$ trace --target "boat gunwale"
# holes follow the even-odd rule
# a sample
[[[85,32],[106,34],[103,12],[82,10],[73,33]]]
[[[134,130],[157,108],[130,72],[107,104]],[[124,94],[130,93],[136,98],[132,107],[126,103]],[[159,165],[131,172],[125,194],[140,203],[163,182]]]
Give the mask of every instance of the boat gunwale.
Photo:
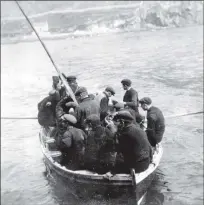
[[[44,143],[42,138],[44,137],[48,137],[50,135],[46,135],[46,134],[43,128],[42,128],[39,134],[40,141],[41,145],[41,149],[43,153],[43,154],[58,174],[62,175],[62,172],[66,172],[62,176],[67,175],[67,177],[71,178],[71,177],[75,179],[75,181],[84,182],[89,181],[87,182],[92,182],[96,181],[98,183],[96,184],[103,183],[110,185],[124,185],[122,186],[128,185],[132,185],[132,178],[130,174],[117,174],[112,177],[109,179],[105,179],[104,176],[96,173],[95,174],[86,170],[79,170],[75,171],[68,169],[64,166],[61,165],[57,162],[50,156],[50,152],[46,146],[45,148],[45,143]],[[155,158],[152,159],[157,162],[155,163],[151,163],[148,168],[148,169],[143,172],[136,174],[137,184],[141,182],[155,171],[159,165],[161,158],[163,154],[163,149],[161,144],[159,144],[158,153]],[[85,171],[90,173],[82,173],[82,171]],[[44,134],[45,136],[42,135]]]

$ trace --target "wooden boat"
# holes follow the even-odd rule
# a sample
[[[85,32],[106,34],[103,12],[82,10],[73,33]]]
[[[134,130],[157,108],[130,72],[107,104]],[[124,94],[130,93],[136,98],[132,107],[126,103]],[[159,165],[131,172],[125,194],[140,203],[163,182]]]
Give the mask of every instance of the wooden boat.
[[[42,151],[44,156],[44,162],[46,167],[48,171],[51,171],[60,176],[69,180],[70,180],[76,184],[77,183],[89,186],[94,186],[101,190],[101,187],[117,188],[124,187],[128,187],[132,188],[133,187],[132,183],[132,179],[131,175],[127,174],[117,174],[109,179],[107,179],[102,175],[92,172],[85,170],[80,170],[74,171],[67,168],[59,163],[59,157],[61,156],[61,152],[57,151],[51,151],[49,147],[49,143],[53,140],[50,137],[50,130],[47,130],[43,128],[40,131],[39,135],[41,146]],[[155,171],[159,165],[163,152],[162,146],[163,145],[159,144],[153,156],[153,160],[146,171],[142,172],[143,173],[136,174],[137,190],[137,199],[139,199],[138,204],[139,205],[147,191],[147,190],[151,183],[154,177]]]

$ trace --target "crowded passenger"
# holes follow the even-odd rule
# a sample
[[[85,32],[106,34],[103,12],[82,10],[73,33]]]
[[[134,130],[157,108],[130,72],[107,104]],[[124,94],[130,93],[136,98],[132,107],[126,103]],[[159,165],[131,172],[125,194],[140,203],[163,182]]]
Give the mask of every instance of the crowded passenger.
[[[56,111],[55,113],[56,106],[60,99],[59,93],[54,90],[53,90],[49,92],[49,96],[43,99],[42,101],[38,103],[38,120],[39,124],[45,127],[54,127],[56,124]]]
[[[66,130],[60,140],[59,144],[59,148],[62,153],[62,159],[61,164],[64,165],[68,165],[72,170],[76,170],[80,168],[83,164],[83,160],[85,148],[86,140],[87,140],[87,136],[84,131],[73,126],[75,125],[77,121],[75,117],[74,116],[69,114],[66,114],[63,116],[66,122]]]
[[[59,77],[57,76],[52,76],[52,78],[53,82],[52,87],[55,91],[59,93],[60,99],[62,99],[65,95],[66,97],[66,92],[65,88],[62,83]]]
[[[77,127],[83,129],[85,128],[85,124],[84,126],[85,121],[89,115],[94,114],[98,116],[100,116],[100,108],[97,102],[93,98],[88,95],[88,92],[86,88],[84,87],[80,87],[75,94],[78,100],[79,104],[76,108],[75,110],[75,114],[77,121]]]
[[[115,92],[113,88],[109,86],[107,87],[106,88],[104,92],[103,91],[104,96],[100,101],[100,120],[103,121],[107,115],[108,115],[111,110],[112,112],[111,108],[111,104],[112,104],[110,101],[111,96],[114,96],[115,94]]]
[[[152,159],[152,152],[151,147],[148,141],[146,134],[140,127],[133,124],[133,116],[127,111],[119,111],[117,115],[115,115],[114,119],[118,124],[118,126],[116,134],[117,138],[117,143],[118,141],[116,148],[118,154],[121,153],[123,157],[123,161],[122,162],[117,160],[114,168],[111,173],[129,173],[130,169],[134,168],[136,173],[138,173],[142,172],[147,169]]]
[[[85,152],[84,161],[84,168],[85,168],[89,170],[103,174],[109,171],[113,168],[115,163],[116,153],[114,150],[115,142],[114,137],[114,133],[113,133],[107,128],[102,126],[100,120],[99,116],[92,114],[86,120],[85,125],[86,123],[86,128],[88,135]]]
[[[152,147],[156,147],[157,144],[162,140],[165,129],[165,120],[162,111],[158,108],[154,106],[152,106],[152,100],[148,97],[144,97],[139,101],[143,110],[147,111],[147,127],[146,131],[148,139]]]
[[[62,85],[59,77],[53,75],[53,91],[50,92],[48,97],[41,101],[38,105],[39,112],[38,116],[39,123],[44,126],[50,126],[55,127],[51,134],[55,139],[57,148],[62,152],[62,165],[68,165],[70,169],[74,170],[81,169],[85,169],[102,174],[109,173],[113,174],[120,173],[130,173],[130,169],[134,169],[137,174],[147,169],[152,159],[152,148],[162,140],[165,128],[164,118],[162,112],[157,108],[151,105],[152,101],[149,97],[142,98],[139,102],[137,91],[131,87],[132,83],[130,79],[123,79],[121,82],[125,92],[122,103],[115,101],[111,97],[115,95],[114,89],[109,86],[105,89],[101,98],[97,102],[97,97],[90,95],[85,87],[79,87],[76,81],[76,76],[70,76],[67,77],[63,74],[66,79],[76,98],[77,103],[69,96],[65,93],[66,89]],[[147,111],[147,126],[146,133],[142,128],[144,119],[139,113],[138,107],[140,103],[143,110]]]

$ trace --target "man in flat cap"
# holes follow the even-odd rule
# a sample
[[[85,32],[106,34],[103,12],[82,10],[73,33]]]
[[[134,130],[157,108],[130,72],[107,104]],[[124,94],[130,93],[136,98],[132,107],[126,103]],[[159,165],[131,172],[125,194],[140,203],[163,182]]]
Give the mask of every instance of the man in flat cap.
[[[63,120],[66,121],[67,125],[67,128],[60,141],[59,147],[63,154],[62,161],[61,163],[64,165],[69,165],[69,168],[73,170],[81,169],[80,168],[81,165],[82,167],[84,159],[83,161],[86,141],[87,140],[87,136],[84,131],[73,126],[77,123],[77,122],[76,118],[72,115],[68,114],[64,114],[66,115],[63,115]]]
[[[115,91],[112,87],[108,86],[108,88],[107,86],[104,92],[103,91],[104,97],[101,99],[100,104],[100,120],[103,121],[107,115],[108,115],[110,111],[112,111],[113,108],[112,103],[114,103],[109,101],[111,101],[111,97],[115,95]],[[112,109],[111,108],[112,105]]]
[[[89,96],[87,89],[84,87],[80,87],[75,94],[78,99],[79,104],[76,108],[75,110],[75,114],[77,121],[77,126],[82,129],[84,129],[84,122],[87,118],[89,115],[94,114],[100,117],[100,107],[96,100]]]
[[[61,74],[64,76],[68,83],[74,94],[75,94],[79,87],[77,82],[76,79],[77,79],[76,76],[73,75],[67,76],[63,73]],[[65,89],[64,87],[64,93],[65,91],[64,97],[66,94]]]
[[[143,110],[147,111],[147,127],[146,131],[148,139],[150,143],[153,147],[156,147],[156,143],[157,145],[162,140],[165,129],[165,120],[162,112],[159,108],[152,106],[152,100],[148,97],[144,97],[138,102],[140,103]]]
[[[118,154],[120,154],[121,153],[124,159],[123,163],[116,161],[116,165],[114,169],[113,168],[112,173],[129,173],[130,169],[134,168],[136,173],[139,173],[145,171],[148,167],[151,161],[152,157],[152,151],[145,132],[138,126],[133,124],[133,117],[128,111],[122,110],[124,111],[120,111],[115,115],[114,120],[118,122],[118,129],[116,134],[117,138],[118,144],[116,148]]]
[[[137,91],[135,90],[131,87],[132,83],[131,80],[127,79],[123,79],[121,82],[122,85],[124,90],[126,90],[125,94],[123,98],[124,106],[127,106],[134,110],[136,112],[138,112],[138,108],[139,104],[138,95]]]

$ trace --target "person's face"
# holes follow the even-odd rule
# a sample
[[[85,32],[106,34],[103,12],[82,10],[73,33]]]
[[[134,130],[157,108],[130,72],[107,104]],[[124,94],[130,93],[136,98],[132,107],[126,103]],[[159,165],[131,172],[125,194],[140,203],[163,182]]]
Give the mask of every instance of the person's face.
[[[128,86],[123,84],[122,85],[123,89],[126,90],[128,89]]]
[[[57,90],[61,90],[62,86],[62,83],[60,81],[56,86],[56,87]]]
[[[142,103],[141,106],[144,111],[148,110],[148,108],[146,104],[144,103]]]
[[[111,97],[112,95],[112,93],[108,91],[107,94],[108,97]]]
[[[75,82],[68,82],[68,83],[71,88],[73,92],[75,92],[77,88],[77,83]]]

